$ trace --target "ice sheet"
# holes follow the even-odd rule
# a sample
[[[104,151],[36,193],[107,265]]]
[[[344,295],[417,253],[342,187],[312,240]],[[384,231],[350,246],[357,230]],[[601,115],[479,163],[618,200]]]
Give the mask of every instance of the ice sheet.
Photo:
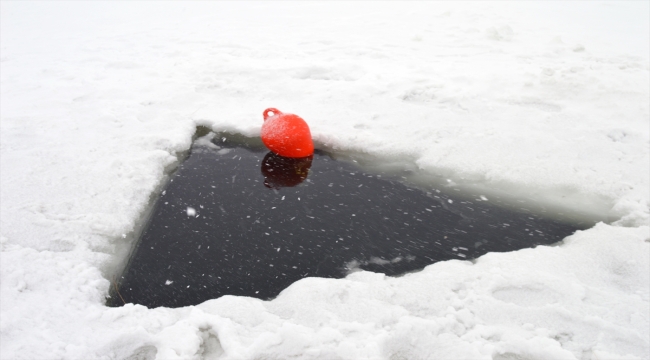
[[[0,180],[0,292],[0,358],[130,359],[251,358],[381,358],[590,359],[650,357],[650,336],[649,123],[648,2],[539,3],[499,2],[353,3],[95,2],[1,2],[0,29]],[[197,124],[257,136],[262,122],[261,111],[270,106],[299,115],[308,122],[317,145],[338,151],[358,152],[411,164],[425,173],[447,174],[454,179],[545,194],[606,198],[615,221],[575,234],[559,246],[484,256],[475,263],[452,261],[435,264],[416,274],[395,278],[361,271],[339,280],[310,278],[299,281],[271,302],[227,296],[192,307],[176,309],[135,307],[107,308],[103,304],[110,285],[110,267],[133,240],[132,232],[166,173],[189,146]]]

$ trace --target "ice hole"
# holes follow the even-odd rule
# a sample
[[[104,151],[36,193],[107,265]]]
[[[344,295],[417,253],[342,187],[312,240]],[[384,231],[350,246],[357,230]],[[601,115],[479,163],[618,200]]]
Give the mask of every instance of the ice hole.
[[[591,215],[565,216],[545,205],[544,201],[504,198],[497,192],[474,192],[451,185],[456,182],[446,177],[426,181],[412,168],[376,164],[350,155],[317,150],[313,157],[298,159],[283,158],[267,151],[260,139],[228,132],[214,133],[201,126],[188,156],[171,176],[172,180],[160,192],[127,263],[111,288],[107,304],[112,307],[134,302],[149,307],[178,307],[198,304],[226,294],[271,299],[297,280],[307,277],[343,278],[352,271],[367,270],[395,276],[419,270],[438,261],[474,259],[489,252],[501,252],[556,243],[576,230],[589,228],[602,219]]]

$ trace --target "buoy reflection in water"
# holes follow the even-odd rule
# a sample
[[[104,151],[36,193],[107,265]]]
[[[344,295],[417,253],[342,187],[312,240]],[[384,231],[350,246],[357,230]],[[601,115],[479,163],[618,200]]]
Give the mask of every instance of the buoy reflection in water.
[[[264,186],[271,189],[278,189],[284,187],[292,187],[301,183],[307,178],[313,159],[313,154],[307,157],[297,158],[290,158],[281,156],[270,151],[263,159],[261,167],[261,172],[264,178]]]

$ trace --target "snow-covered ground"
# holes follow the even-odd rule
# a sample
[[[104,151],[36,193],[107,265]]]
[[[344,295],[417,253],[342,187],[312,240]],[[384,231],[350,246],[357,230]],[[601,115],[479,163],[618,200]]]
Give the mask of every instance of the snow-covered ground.
[[[355,359],[366,358],[389,359],[650,359],[650,127],[649,2],[363,2],[357,3],[273,2],[1,2],[1,116],[0,359]],[[442,174],[462,183],[529,193],[552,199],[591,199],[614,219],[569,237],[560,245],[484,256],[474,262],[452,261],[431,265],[420,272],[396,278],[360,271],[340,280],[308,278],[295,283],[273,301],[227,296],[187,308],[104,307],[111,279],[133,241],[133,231],[178,153],[188,149],[197,124],[253,135],[259,134],[264,109],[271,106],[303,116],[309,123],[318,146],[416,165],[424,174]]]

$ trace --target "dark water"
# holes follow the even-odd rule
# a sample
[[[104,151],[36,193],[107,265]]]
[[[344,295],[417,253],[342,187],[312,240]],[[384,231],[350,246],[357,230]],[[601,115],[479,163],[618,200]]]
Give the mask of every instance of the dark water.
[[[353,164],[334,160],[327,153],[317,152],[312,158],[286,159],[267,152],[258,140],[230,134],[219,134],[213,141],[220,149],[195,146],[160,198],[123,275],[114,286],[107,304],[115,307],[131,302],[151,307],[177,307],[198,304],[206,300],[229,294],[268,299],[276,296],[293,282],[306,277],[342,278],[352,270],[361,269],[395,275],[420,269],[438,261],[453,259],[469,260],[490,252],[501,252],[554,243],[577,230],[590,227],[592,223],[572,224],[542,218],[528,212],[516,212],[497,206],[491,201],[467,201],[455,194],[436,189],[425,191],[409,187],[387,175],[365,173]]]

